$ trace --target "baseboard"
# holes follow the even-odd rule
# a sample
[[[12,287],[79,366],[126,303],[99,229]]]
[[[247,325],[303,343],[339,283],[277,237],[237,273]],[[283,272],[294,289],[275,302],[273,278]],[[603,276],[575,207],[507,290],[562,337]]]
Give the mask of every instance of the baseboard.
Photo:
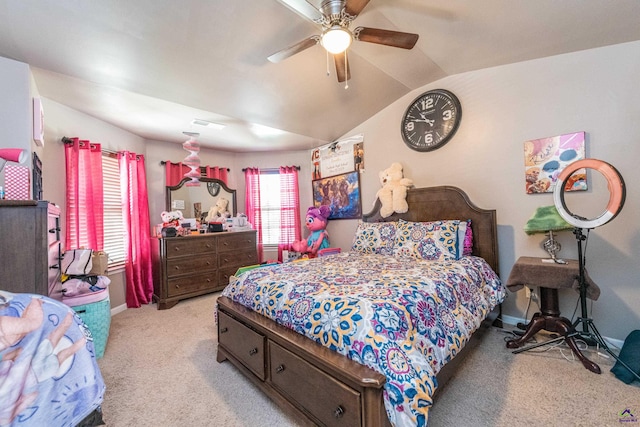
[[[505,315],[503,314],[501,317],[504,324],[512,325],[517,325],[517,323],[526,323],[527,321],[526,319]],[[615,339],[603,336],[603,339],[611,346],[615,349],[618,349],[622,348],[624,342],[623,340]]]
[[[122,304],[118,306],[111,309],[111,316],[113,316],[126,310],[127,309],[126,304]]]

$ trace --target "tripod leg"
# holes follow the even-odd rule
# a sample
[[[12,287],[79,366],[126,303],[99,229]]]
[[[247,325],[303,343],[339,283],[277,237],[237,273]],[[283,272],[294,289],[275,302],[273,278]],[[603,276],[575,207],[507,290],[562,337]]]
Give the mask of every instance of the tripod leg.
[[[610,355],[619,363],[625,368],[640,382],[640,375],[631,368],[616,355],[609,347],[593,323],[594,322],[589,322],[589,325],[593,332],[593,336],[595,336],[597,340],[599,345]]]

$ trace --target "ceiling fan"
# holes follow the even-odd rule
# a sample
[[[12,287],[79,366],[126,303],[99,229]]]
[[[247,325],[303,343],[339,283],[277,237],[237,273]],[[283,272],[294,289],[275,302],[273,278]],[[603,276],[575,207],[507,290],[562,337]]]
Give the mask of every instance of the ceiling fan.
[[[279,1],[310,20],[322,26],[322,35],[313,35],[291,46],[277,52],[268,57],[269,62],[277,63],[317,44],[321,44],[329,53],[333,54],[337,77],[339,82],[344,82],[350,79],[350,71],[347,59],[346,50],[354,40],[408,49],[413,49],[420,35],[416,34],[366,27],[358,27],[351,31],[349,26],[363,10],[370,0],[323,0],[319,9],[305,0],[279,0]]]

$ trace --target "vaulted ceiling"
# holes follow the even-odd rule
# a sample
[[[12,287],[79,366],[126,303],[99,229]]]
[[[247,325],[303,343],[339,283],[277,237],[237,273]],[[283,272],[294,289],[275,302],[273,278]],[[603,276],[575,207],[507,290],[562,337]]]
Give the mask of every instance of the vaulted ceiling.
[[[149,139],[183,143],[183,131],[199,132],[201,145],[228,151],[250,151],[307,149],[335,140],[408,92],[449,75],[506,64],[640,39],[640,2],[636,0],[447,0],[371,0],[352,25],[416,33],[421,36],[412,51],[356,41],[347,51],[351,74],[347,89],[336,80],[333,62],[319,44],[276,64],[267,61],[268,55],[320,32],[320,27],[286,5],[305,0],[3,0],[0,4],[0,55],[30,64],[40,95]],[[212,130],[191,124],[192,119],[202,119],[227,125],[223,130]],[[322,0],[307,0],[318,9]]]

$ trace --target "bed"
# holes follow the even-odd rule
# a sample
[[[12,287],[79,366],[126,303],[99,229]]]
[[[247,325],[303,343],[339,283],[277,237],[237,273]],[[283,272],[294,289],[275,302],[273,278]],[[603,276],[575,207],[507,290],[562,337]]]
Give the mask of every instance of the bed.
[[[407,196],[410,211],[384,218],[379,215],[380,201],[358,226],[352,250],[326,257],[253,269],[233,277],[217,302],[218,338],[217,362],[228,360],[277,403],[304,424],[357,426],[426,425],[435,390],[450,377],[480,331],[495,318],[506,291],[496,273],[498,266],[495,211],[477,208],[462,190],[448,186],[410,189]],[[389,226],[395,234],[388,238]]]
[[[0,426],[94,426],[103,424],[100,407],[106,389],[97,364],[90,333],[82,321],[71,308],[57,301],[41,295],[0,291]]]

